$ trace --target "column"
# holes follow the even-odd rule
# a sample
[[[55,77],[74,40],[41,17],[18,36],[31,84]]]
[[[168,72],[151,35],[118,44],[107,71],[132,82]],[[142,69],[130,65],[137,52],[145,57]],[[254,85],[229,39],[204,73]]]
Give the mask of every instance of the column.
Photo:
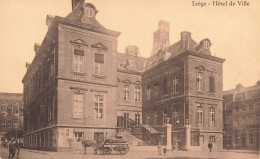
[[[166,129],[167,133],[167,147],[166,145],[167,150],[171,150],[172,149],[171,142],[171,131],[172,125],[170,124],[166,124],[167,130]]]
[[[191,126],[189,125],[185,125],[185,129],[186,143],[186,149],[189,150],[190,150],[190,132]]]

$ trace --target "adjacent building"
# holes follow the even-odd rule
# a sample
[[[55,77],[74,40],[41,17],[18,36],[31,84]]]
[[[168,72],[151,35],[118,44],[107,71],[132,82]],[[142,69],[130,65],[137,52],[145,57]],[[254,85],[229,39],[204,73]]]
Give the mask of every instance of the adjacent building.
[[[7,140],[6,136],[5,136],[7,132],[11,130],[18,131],[23,131],[23,94],[21,93],[0,93],[0,105],[1,109],[0,116],[0,132],[1,142],[5,142]]]
[[[169,35],[170,24],[163,20],[159,22],[159,28],[154,34],[154,42],[151,57],[147,58],[141,57],[137,46],[132,45],[125,48],[125,53],[118,53],[117,48],[117,39],[120,33],[106,28],[99,23],[95,17],[98,11],[93,4],[87,3],[83,0],[72,0],[72,12],[65,17],[54,16],[48,15],[46,19],[48,30],[42,44],[34,44],[35,56],[31,64],[26,63],[27,71],[22,81],[24,85],[24,118],[25,124],[24,147],[32,149],[63,151],[81,148],[81,139],[96,140],[99,144],[106,138],[121,136],[129,141],[144,142],[148,144],[157,144],[165,139],[165,124],[169,123],[173,125],[171,133],[173,140],[185,143],[184,125],[191,125],[191,145],[205,148],[208,142],[214,142],[216,147],[222,147],[223,120],[222,113],[222,64],[225,60],[211,55],[210,48],[211,43],[209,39],[204,39],[198,43],[191,38],[191,33],[185,31],[181,33],[181,40],[170,46]]]
[[[224,147],[230,146],[233,149],[252,149],[259,150],[259,146],[260,140],[259,141],[260,111],[260,82],[258,81],[256,85],[249,87],[245,87],[240,84],[236,85],[235,89],[228,90],[223,92],[224,102],[223,118],[224,124]]]

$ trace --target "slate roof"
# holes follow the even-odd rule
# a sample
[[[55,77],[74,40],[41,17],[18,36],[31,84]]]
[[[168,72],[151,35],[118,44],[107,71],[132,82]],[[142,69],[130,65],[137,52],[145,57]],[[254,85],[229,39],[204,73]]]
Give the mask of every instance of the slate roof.
[[[123,53],[117,53],[117,60],[118,64],[117,68],[122,70],[129,71],[129,70],[137,72],[142,72],[143,70],[144,63],[146,59],[146,58],[138,56],[134,56]],[[133,63],[135,64],[132,64]]]
[[[183,42],[181,40],[171,45],[164,50],[159,50],[157,54],[155,54],[146,60],[145,66],[145,70],[149,69],[168,59],[168,58],[172,58],[180,54],[186,50],[188,50],[196,52],[195,48],[198,44],[191,38],[189,42],[189,47],[187,48],[183,48]],[[165,57],[168,56],[170,57]]]
[[[20,107],[23,107],[23,102],[22,97],[23,99],[23,94],[21,93],[1,93],[0,91],[0,105],[9,106],[15,106],[13,105],[19,104]]]

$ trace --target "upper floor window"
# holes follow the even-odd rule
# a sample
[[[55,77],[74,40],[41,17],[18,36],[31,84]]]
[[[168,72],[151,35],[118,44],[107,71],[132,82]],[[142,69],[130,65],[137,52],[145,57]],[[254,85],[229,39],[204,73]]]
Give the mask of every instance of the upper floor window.
[[[203,106],[200,105],[202,104],[198,104],[197,111],[197,124],[199,125],[203,125]]]
[[[159,86],[157,81],[154,85],[154,96],[158,96],[159,94]]]
[[[140,114],[135,114],[135,123],[136,121],[139,125],[140,123]]]
[[[203,91],[203,74],[199,72],[197,74],[197,91]]]
[[[154,114],[154,125],[158,125],[158,120],[159,114],[160,113],[156,112]]]
[[[97,53],[95,53],[95,74],[98,75],[104,75],[104,55]]]
[[[205,40],[207,41],[204,41],[204,45],[205,49],[209,49],[210,45],[209,41]]]
[[[94,96],[94,100],[95,118],[99,119],[103,119],[104,117],[104,95],[96,94]]]
[[[235,107],[235,112],[239,112],[239,107]]]
[[[178,108],[174,107],[172,113],[172,124],[175,125],[179,124],[179,118],[178,114],[177,109]]]
[[[82,50],[74,49],[74,72],[78,72],[83,73],[84,71],[84,65],[83,67],[84,63],[84,51]]]
[[[246,111],[246,106],[242,106],[242,111]]]
[[[17,106],[14,106],[13,109],[14,114],[18,114],[19,109],[18,108]]]
[[[250,105],[249,108],[249,110],[254,110],[254,109],[253,105]]]
[[[140,102],[141,100],[141,96],[140,87],[137,86],[135,89],[135,102]]]
[[[163,81],[163,95],[164,95],[168,93],[168,89],[167,80],[166,76],[164,76]]]
[[[124,99],[125,101],[129,101],[129,85],[124,85]]]
[[[146,100],[149,101],[151,96],[150,97],[151,93],[150,86],[148,83],[146,93]]]
[[[7,108],[7,113],[12,113],[12,108],[13,107],[9,106]]]
[[[177,77],[178,76],[174,76],[173,81],[173,93],[178,93],[179,89],[179,81]]]
[[[164,110],[163,113],[163,124],[167,124],[167,110]]]
[[[76,118],[83,118],[83,94],[75,93],[74,94],[74,108],[73,117]]]
[[[209,92],[214,93],[215,91],[215,76],[209,76]]]
[[[213,108],[209,108],[209,126],[214,126],[215,124],[215,109]]]

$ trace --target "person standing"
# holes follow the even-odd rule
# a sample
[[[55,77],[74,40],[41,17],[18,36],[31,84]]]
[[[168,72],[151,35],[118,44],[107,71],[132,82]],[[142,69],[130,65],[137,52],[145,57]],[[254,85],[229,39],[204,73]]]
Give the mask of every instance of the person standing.
[[[164,156],[166,156],[167,148],[165,147],[163,148]]]
[[[13,142],[12,140],[9,144],[9,158],[12,158],[10,157],[14,158],[15,154],[15,147],[13,143]]]
[[[158,148],[158,155],[161,155],[161,143],[159,141]]]
[[[17,153],[16,155],[18,158],[19,154],[19,150],[20,152],[19,146],[19,144],[16,139],[15,145],[14,145],[17,150]]]
[[[211,153],[213,145],[211,142],[210,142],[208,143],[208,147]]]

